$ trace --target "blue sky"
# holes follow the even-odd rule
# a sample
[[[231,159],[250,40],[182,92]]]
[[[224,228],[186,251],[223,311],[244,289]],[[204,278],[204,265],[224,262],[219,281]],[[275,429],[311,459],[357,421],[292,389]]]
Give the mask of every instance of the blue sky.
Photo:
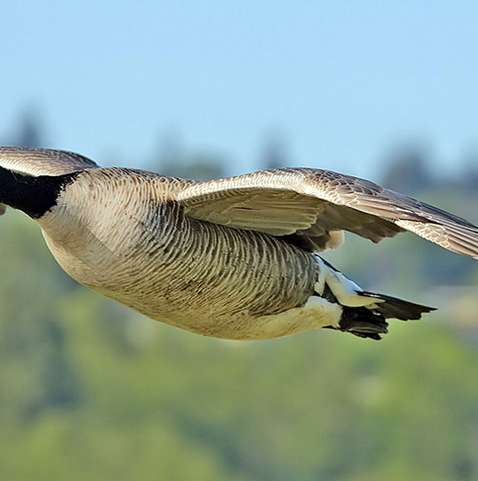
[[[119,163],[136,163],[148,158],[165,132],[178,131],[189,149],[226,153],[236,172],[252,169],[266,133],[276,131],[284,133],[294,164],[313,165],[371,177],[378,171],[383,152],[391,145],[410,139],[422,139],[432,146],[437,160],[443,165],[463,158],[466,152],[478,147],[478,27],[478,2],[468,1],[292,1],[115,1],[28,1],[5,1],[1,7],[0,50],[3,67],[0,74],[0,136],[4,137],[12,130],[22,110],[34,106],[42,112],[51,146],[78,151],[99,160],[117,158]]]

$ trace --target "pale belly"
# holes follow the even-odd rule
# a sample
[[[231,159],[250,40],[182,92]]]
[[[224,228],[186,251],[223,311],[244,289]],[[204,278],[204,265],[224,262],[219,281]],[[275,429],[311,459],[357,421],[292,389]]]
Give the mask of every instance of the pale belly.
[[[148,317],[200,335],[233,340],[256,340],[277,338],[331,326],[338,327],[342,311],[340,306],[315,295],[310,296],[304,305],[287,309],[279,313],[257,316],[252,314],[246,307],[242,310],[218,315],[215,309],[211,309],[211,312],[198,311],[193,305],[186,305],[171,314],[166,314],[154,308],[152,309],[143,303],[137,305],[129,298],[121,298],[118,293],[108,292],[101,289],[93,288],[106,296],[114,299],[140,312]]]
[[[141,237],[142,246],[109,243],[109,239],[89,241],[86,245],[58,242],[45,235],[48,244],[56,259],[67,273],[77,281],[152,318],[199,334],[230,339],[263,339],[283,336],[339,323],[340,307],[314,295],[314,288],[318,272],[314,256],[277,239],[253,232],[239,233],[231,229],[204,223],[192,225],[189,220],[186,225],[178,227],[175,238],[168,242],[161,242],[162,232],[148,240]]]

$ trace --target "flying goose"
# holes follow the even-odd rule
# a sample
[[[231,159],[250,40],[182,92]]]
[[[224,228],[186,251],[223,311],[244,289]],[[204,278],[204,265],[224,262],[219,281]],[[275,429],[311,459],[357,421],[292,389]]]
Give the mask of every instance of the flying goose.
[[[56,150],[0,147],[0,203],[24,212],[40,225],[48,247],[62,268],[79,283],[133,308],[149,317],[199,334],[230,339],[260,339],[273,338],[325,327],[377,340],[387,332],[387,319],[417,319],[434,308],[363,290],[321,257],[318,252],[340,246],[345,230],[375,242],[403,231],[410,231],[453,252],[478,258],[478,228],[457,216],[359,178],[319,169],[293,168],[266,170],[244,175],[202,182],[166,177],[148,171],[120,168],[102,168],[87,158],[74,153]]]

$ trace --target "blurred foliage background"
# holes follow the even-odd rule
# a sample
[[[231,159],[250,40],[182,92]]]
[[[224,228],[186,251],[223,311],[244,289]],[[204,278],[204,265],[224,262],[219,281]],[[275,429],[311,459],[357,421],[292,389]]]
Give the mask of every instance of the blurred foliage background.
[[[478,270],[475,262],[446,252],[410,235],[403,235],[375,247],[367,241],[349,237],[343,250],[325,256],[364,286],[441,308],[418,322],[393,322],[390,333],[379,343],[325,330],[273,341],[240,343],[204,338],[151,321],[74,283],[60,270],[44,245],[39,228],[25,216],[9,209],[0,224],[1,266],[0,293],[0,479],[12,481],[88,480],[301,481],[402,481],[409,478],[424,481],[472,481],[478,479],[478,332],[476,290]],[[417,142],[396,146],[383,154],[382,168],[375,180],[436,204],[477,222],[478,156],[450,176],[433,171],[433,154]],[[168,135],[140,166],[167,174],[204,179],[232,171],[225,157],[184,151],[177,137]],[[0,139],[5,144],[35,146],[44,144],[41,122],[36,114],[22,117],[16,129]],[[272,136],[265,144],[256,168],[275,167],[291,163],[281,136]]]

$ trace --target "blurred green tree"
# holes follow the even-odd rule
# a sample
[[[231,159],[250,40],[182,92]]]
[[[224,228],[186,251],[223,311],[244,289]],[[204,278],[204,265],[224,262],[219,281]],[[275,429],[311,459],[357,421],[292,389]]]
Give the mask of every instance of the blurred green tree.
[[[199,337],[150,320],[69,281],[46,250],[38,228],[24,216],[10,210],[0,220],[1,265],[0,300],[0,480],[37,481],[100,479],[130,480],[263,481],[402,481],[409,478],[424,481],[473,481],[478,479],[478,359],[474,288],[442,299],[445,304],[461,301],[451,312],[465,312],[471,323],[459,325],[442,311],[419,322],[393,322],[390,333],[380,344],[326,331],[267,342],[229,342]],[[462,270],[459,257],[440,252],[427,244],[403,235],[375,249],[366,241],[354,240],[334,258],[344,270],[369,284],[392,287],[420,301],[438,285],[476,283],[478,272],[470,260]],[[172,148],[158,157],[158,171],[191,177],[219,176],[225,168],[218,157],[202,159]],[[474,201],[455,184],[427,183],[415,187],[429,189],[425,196],[440,204],[460,206],[472,214]],[[442,271],[432,264],[447,266]]]

